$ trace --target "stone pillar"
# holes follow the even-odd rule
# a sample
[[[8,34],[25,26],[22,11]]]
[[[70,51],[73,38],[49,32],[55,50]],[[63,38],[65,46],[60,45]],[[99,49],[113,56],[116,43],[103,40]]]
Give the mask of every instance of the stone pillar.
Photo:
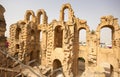
[[[60,21],[63,21],[64,19],[64,14],[63,10],[60,10]]]
[[[46,29],[47,28],[43,27],[44,29],[42,31],[42,41],[41,46],[42,50],[41,53],[42,53],[41,58],[42,60],[41,61],[42,65],[46,65],[46,61],[45,63],[46,59],[46,55],[47,45],[47,34]]]

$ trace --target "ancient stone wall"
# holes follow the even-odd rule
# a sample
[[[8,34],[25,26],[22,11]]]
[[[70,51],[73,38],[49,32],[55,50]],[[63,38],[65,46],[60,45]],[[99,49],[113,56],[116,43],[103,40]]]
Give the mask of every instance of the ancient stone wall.
[[[41,68],[42,70],[51,69],[51,71],[54,71],[60,68],[59,72],[63,73],[65,77],[75,77],[79,76],[88,77],[91,71],[92,76],[96,76],[94,75],[100,76],[101,73],[101,77],[105,77],[102,75],[106,75],[105,69],[104,65],[107,64],[109,65],[111,72],[110,70],[110,75],[114,77],[118,77],[119,73],[120,55],[119,49],[120,51],[120,28],[116,18],[110,15],[111,16],[105,16],[101,18],[101,22],[98,26],[96,31],[90,31],[88,24],[87,26],[87,21],[79,19],[80,18],[75,17],[74,12],[70,4],[64,4],[61,9],[60,11],[60,15],[59,20],[54,20],[50,23],[47,22],[47,17],[48,19],[46,12],[42,9],[38,10],[36,16],[32,10],[27,10],[25,15],[24,20],[19,21],[16,23],[11,25],[10,28],[10,40],[9,53],[13,56],[18,58],[15,58],[19,60],[22,62],[27,64],[33,61],[30,65],[33,66],[34,64],[34,67],[37,63],[41,66],[43,66],[46,68]],[[105,27],[109,27],[112,31],[112,48],[101,48],[100,45],[100,30]],[[79,42],[79,32],[82,28],[86,30],[86,45],[84,46],[80,45]],[[64,19],[64,12],[67,8],[68,10],[68,19],[66,22]],[[81,67],[79,63],[81,63],[83,67],[82,73],[80,72],[82,71],[77,68]],[[57,75],[57,71],[51,76],[55,77]],[[81,62],[78,61],[81,60]],[[16,62],[15,65],[17,64]]]

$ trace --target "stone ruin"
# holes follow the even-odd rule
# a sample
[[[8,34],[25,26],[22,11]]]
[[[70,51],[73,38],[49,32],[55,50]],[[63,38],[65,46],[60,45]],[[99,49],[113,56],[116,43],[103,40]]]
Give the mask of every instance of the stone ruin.
[[[4,14],[5,10],[3,6],[1,4],[0,7],[0,47],[4,47],[5,45],[6,39],[5,35],[6,27],[6,23],[4,18]]]
[[[120,27],[118,23],[118,19],[110,15],[101,17],[101,21],[96,30],[92,31],[90,30],[88,24],[87,26],[87,21],[77,18],[74,14],[74,12],[70,4],[68,2],[67,4],[63,4],[60,10],[60,15],[59,20],[54,19],[51,23],[48,23],[48,18],[46,13],[43,9],[39,9],[36,13],[36,14],[31,10],[27,10],[25,14],[24,19],[19,21],[18,22],[11,25],[10,28],[9,49],[7,53],[8,57],[15,59],[15,60],[12,65],[12,68],[20,69],[21,70],[17,77],[120,77],[120,51],[119,53],[120,47]],[[112,47],[110,48],[102,48],[100,45],[100,30],[105,27],[109,27],[112,31]],[[82,28],[86,30],[86,45],[80,45],[79,42],[79,32]],[[63,20],[65,19],[64,12],[67,8],[68,10],[68,19],[67,21]]]

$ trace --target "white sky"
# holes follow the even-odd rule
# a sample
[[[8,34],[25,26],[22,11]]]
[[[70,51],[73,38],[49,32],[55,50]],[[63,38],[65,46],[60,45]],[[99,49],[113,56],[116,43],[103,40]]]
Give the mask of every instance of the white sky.
[[[23,20],[24,19],[24,15],[26,10],[33,10],[35,12],[39,9],[44,9],[46,12],[48,16],[48,21],[50,22],[54,19],[59,19],[60,7],[61,9],[62,4],[69,3],[70,3],[74,11],[76,17],[78,17],[78,18],[87,20],[87,22],[91,30],[96,30],[96,28],[100,22],[100,17],[103,16],[108,15],[112,15],[117,18],[119,19],[119,24],[120,22],[120,0],[0,0],[0,4],[4,6],[6,10],[5,14],[6,24],[7,22],[7,27],[6,36],[9,36],[9,28],[11,24],[15,23],[19,20]],[[110,40],[106,39],[106,43],[107,42]],[[110,31],[108,31],[107,34],[108,35]],[[109,36],[107,37],[108,39],[109,37]],[[107,36],[103,36],[105,37]]]

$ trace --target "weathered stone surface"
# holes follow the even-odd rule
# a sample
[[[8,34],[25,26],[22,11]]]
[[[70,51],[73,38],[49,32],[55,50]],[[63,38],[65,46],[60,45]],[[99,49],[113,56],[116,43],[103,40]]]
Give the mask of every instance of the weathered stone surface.
[[[119,77],[120,53],[120,28],[116,18],[110,15],[111,16],[102,16],[101,21],[96,30],[91,32],[88,25],[87,26],[87,21],[75,17],[74,12],[70,4],[64,4],[60,10],[60,15],[59,20],[54,20],[50,23],[48,23],[48,18],[46,13],[43,9],[39,9],[36,14],[31,10],[27,10],[25,14],[24,19],[10,26],[10,38],[9,40],[10,44],[9,49],[9,53],[18,60],[22,62],[31,66],[43,66],[46,68],[41,68],[41,71],[46,71],[48,67],[49,68],[50,74],[46,73],[46,77],[47,76],[51,74],[52,77],[54,77],[58,76],[58,71],[64,75],[66,77],[111,77],[109,76],[115,77]],[[105,27],[109,27],[112,31],[112,47],[110,48],[102,48],[100,45],[100,30]],[[84,45],[80,45],[79,42],[79,32],[82,28],[86,30],[86,44]],[[68,9],[68,19],[66,22],[64,19],[64,10],[65,10]],[[28,72],[31,77],[32,76],[29,70],[25,69],[27,70],[23,73]],[[19,63],[15,62],[14,65],[15,66]],[[42,22],[39,21],[42,20]],[[39,70],[35,68],[37,70],[35,71]]]

